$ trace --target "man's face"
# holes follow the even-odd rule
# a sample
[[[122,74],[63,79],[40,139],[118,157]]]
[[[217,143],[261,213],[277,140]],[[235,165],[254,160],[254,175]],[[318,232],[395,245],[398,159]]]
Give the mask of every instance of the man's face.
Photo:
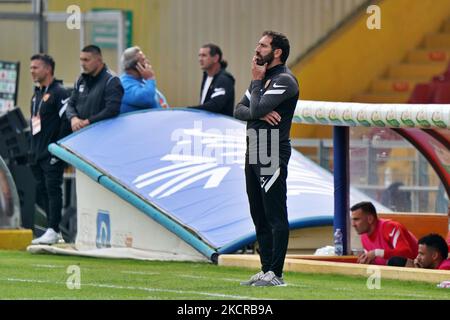
[[[80,55],[80,63],[84,73],[89,75],[93,75],[99,68],[102,64],[103,63],[100,55],[95,54],[90,52],[81,52]]]
[[[143,66],[144,66],[149,63],[149,62],[147,58],[143,52],[141,51],[137,54],[137,58],[138,62],[139,63]]]
[[[274,59],[274,51],[272,50],[271,41],[272,43],[272,38],[268,36],[263,36],[258,43],[256,49],[255,47],[256,63],[259,65],[264,65],[266,62],[269,66],[270,65]]]
[[[359,235],[367,233],[370,229],[370,225],[372,220],[370,215],[363,212],[362,209],[354,210],[351,214],[351,218],[352,226]]]
[[[202,70],[205,71],[211,68],[211,66],[215,64],[217,62],[218,58],[218,56],[217,55],[213,57],[210,54],[210,48],[200,48],[198,56],[199,63]]]
[[[30,72],[33,82],[38,83],[40,83],[46,80],[47,78],[51,73],[51,68],[45,64],[42,60],[36,59],[31,61],[30,66]]]
[[[418,254],[416,258],[416,261],[422,268],[429,269],[433,268],[433,265],[437,258],[438,253],[434,250],[432,248],[428,248],[427,246],[423,244],[419,244],[418,249]]]

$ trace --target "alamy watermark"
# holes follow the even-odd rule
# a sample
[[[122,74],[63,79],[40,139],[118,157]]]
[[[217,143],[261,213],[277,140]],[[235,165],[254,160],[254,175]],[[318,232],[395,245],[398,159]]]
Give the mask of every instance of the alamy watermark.
[[[171,141],[177,142],[171,150],[171,159],[179,161],[209,162],[229,165],[241,163],[246,151],[246,138],[248,142],[248,164],[258,164],[262,166],[261,171],[261,175],[272,175],[279,166],[279,156],[280,152],[279,143],[279,129],[258,129],[260,130],[250,129],[246,130],[240,129],[229,129],[221,130],[214,128],[204,130],[202,121],[195,121],[193,129],[184,129],[180,128],[173,131],[171,135]]]
[[[366,13],[371,15],[367,18],[366,25],[369,30],[380,30],[381,28],[381,8],[377,5],[369,5],[371,6],[367,7]]]
[[[77,5],[71,5],[67,7],[66,11],[69,15],[69,16],[66,20],[66,25],[69,30],[80,30],[81,28],[81,10],[79,6]]]
[[[80,289],[81,289],[81,270],[79,266],[77,265],[71,265],[67,267],[66,273],[70,275],[69,276],[66,281],[66,285],[69,290]]]
[[[366,285],[369,290],[372,290],[377,289],[377,290],[381,289],[381,271],[379,267],[377,266],[369,266],[367,269],[367,274],[371,275],[367,279]]]

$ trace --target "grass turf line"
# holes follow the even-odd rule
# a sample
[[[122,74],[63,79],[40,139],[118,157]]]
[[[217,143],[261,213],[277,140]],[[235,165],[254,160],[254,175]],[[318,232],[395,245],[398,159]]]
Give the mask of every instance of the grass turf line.
[[[257,270],[232,267],[222,267],[205,263],[145,261],[118,259],[105,259],[50,255],[33,255],[25,252],[13,251],[0,251],[0,299],[175,299],[179,300],[196,299],[236,299],[240,300],[255,299],[259,300],[266,299],[379,299],[450,299],[450,290],[437,288],[435,284],[390,280],[381,280],[381,289],[368,289],[366,285],[367,278],[336,275],[324,275],[287,272],[284,276],[288,286],[271,288],[241,287],[238,282],[245,280]],[[70,265],[80,266],[81,278],[81,290],[68,290],[66,282],[70,275],[65,272]]]

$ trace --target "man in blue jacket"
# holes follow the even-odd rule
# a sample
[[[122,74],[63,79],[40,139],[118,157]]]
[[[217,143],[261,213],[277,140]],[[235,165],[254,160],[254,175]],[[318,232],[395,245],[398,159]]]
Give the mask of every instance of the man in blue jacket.
[[[122,67],[125,72],[120,78],[122,85],[124,88],[124,95],[120,109],[120,113],[130,112],[139,110],[166,107],[160,105],[159,96],[156,87],[155,73],[153,69],[145,55],[139,47],[135,46],[127,49],[124,52],[121,59],[122,63]]]

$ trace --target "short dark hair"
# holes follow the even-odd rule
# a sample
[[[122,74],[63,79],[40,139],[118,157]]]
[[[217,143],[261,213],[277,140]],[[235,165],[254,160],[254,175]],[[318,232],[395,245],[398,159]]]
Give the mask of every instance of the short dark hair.
[[[225,69],[227,66],[228,65],[227,61],[223,60],[222,57],[222,52],[221,48],[217,45],[210,43],[203,45],[202,48],[209,48],[210,50],[210,56],[212,57],[216,55],[219,55],[219,62],[221,65],[221,67]]]
[[[86,45],[81,51],[83,52],[87,52],[95,54],[102,56],[102,54],[101,50],[98,46],[94,45]]]
[[[444,238],[438,234],[431,233],[421,238],[418,242],[419,245],[425,245],[438,251],[441,255],[443,259],[447,259],[448,257],[448,246]]]
[[[263,32],[262,36],[268,36],[272,38],[271,45],[273,50],[277,49],[281,49],[282,53],[280,59],[283,64],[286,62],[289,56],[290,50],[290,46],[288,38],[283,34],[282,33],[269,30]]]
[[[364,212],[368,214],[373,214],[371,215],[377,216],[376,208],[375,207],[372,203],[373,202],[366,201],[362,201],[364,202],[360,202],[352,206],[350,209],[352,212],[357,210],[360,209]]]
[[[55,67],[55,62],[53,58],[50,55],[42,53],[38,53],[40,54],[34,54],[30,59],[30,61],[36,60],[40,60],[41,61],[48,66],[51,67],[51,74],[54,75]]]

